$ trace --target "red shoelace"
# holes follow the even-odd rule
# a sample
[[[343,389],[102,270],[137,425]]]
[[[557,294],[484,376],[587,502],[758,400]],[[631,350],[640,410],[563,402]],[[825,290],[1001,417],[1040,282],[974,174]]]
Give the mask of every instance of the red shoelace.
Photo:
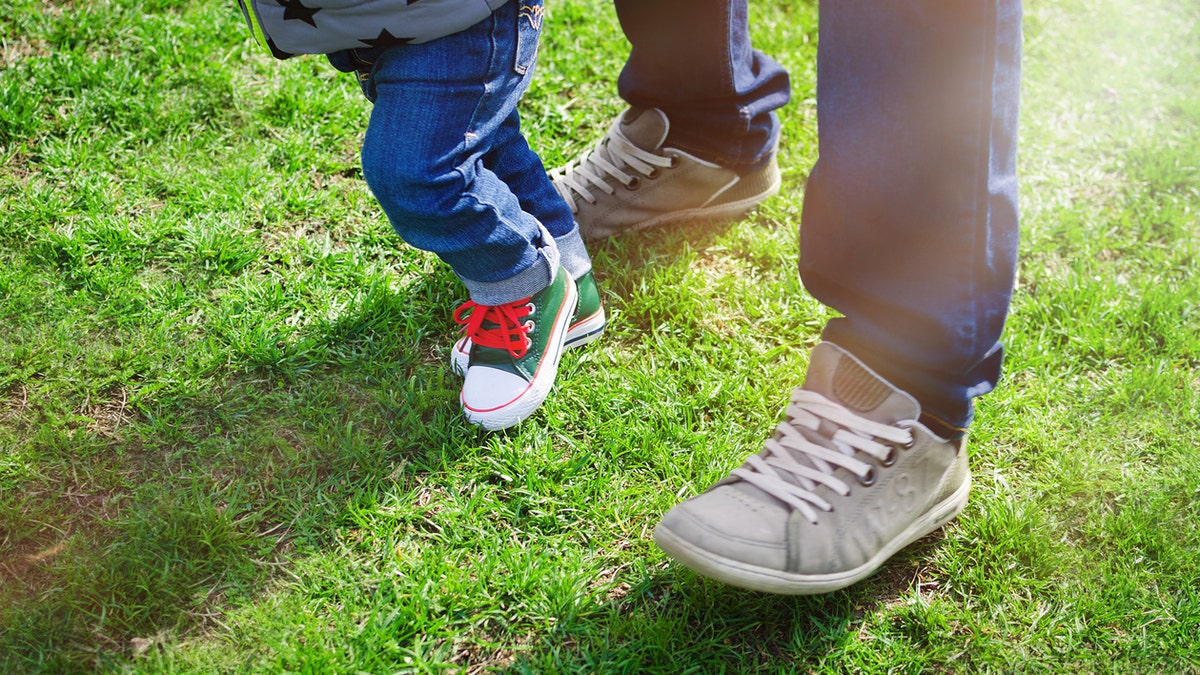
[[[479,305],[469,299],[454,311],[453,318],[455,322],[464,326],[463,332],[475,344],[485,347],[506,350],[514,358],[520,358],[524,356],[531,342],[527,335],[535,327],[532,321],[522,322],[522,319],[533,312],[533,307],[530,303],[531,298],[526,298],[509,304],[494,306]]]

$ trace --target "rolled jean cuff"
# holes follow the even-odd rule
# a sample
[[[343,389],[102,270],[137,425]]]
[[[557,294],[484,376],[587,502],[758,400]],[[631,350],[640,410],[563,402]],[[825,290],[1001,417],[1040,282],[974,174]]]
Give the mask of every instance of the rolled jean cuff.
[[[556,236],[554,240],[561,258],[561,264],[575,281],[592,270],[592,264],[583,239],[580,233],[579,227],[576,223],[571,231],[564,235]]]
[[[541,224],[543,245],[535,249],[536,257],[533,264],[508,279],[494,282],[481,282],[459,277],[468,291],[471,300],[480,305],[493,306],[511,303],[527,298],[549,286],[554,280],[561,263],[561,256],[558,245]]]

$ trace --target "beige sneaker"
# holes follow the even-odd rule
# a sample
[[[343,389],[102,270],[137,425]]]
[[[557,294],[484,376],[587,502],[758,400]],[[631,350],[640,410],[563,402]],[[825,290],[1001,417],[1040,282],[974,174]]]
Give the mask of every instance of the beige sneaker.
[[[616,119],[599,145],[566,166],[550,171],[550,177],[574,214],[584,240],[595,240],[621,233],[682,220],[733,218],[742,214],[779,191],[781,179],[775,154],[764,168],[743,175],[680,150],[664,146],[670,123],[662,110],[631,108]]]
[[[669,555],[699,573],[736,586],[779,594],[817,594],[844,588],[870,575],[896,552],[954,518],[966,505],[971,480],[963,442],[940,439],[918,422],[919,406],[911,396],[895,388],[842,349],[826,341],[814,349],[805,386],[795,390],[786,417],[763,449],[711,489],[671,509],[654,532],[655,541]]]

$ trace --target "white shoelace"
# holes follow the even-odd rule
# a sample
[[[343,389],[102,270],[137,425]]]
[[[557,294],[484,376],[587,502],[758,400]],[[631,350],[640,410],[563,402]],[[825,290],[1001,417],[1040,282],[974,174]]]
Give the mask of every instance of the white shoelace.
[[[641,178],[626,171],[632,170],[646,177],[654,177],[660,169],[672,167],[676,161],[675,157],[658,155],[634,145],[620,130],[620,117],[610,127],[605,137],[597,147],[582,154],[575,160],[562,169],[552,171],[550,176],[556,188],[573,213],[578,212],[575,194],[591,205],[597,203],[592,188],[610,195],[615,192],[614,186],[605,180],[606,175],[615,178],[620,184],[632,190]]]
[[[766,455],[753,455],[732,474],[797,509],[813,524],[817,523],[818,511],[831,511],[833,506],[814,491],[821,484],[843,496],[850,494],[850,486],[833,472],[838,467],[846,469],[868,486],[873,480],[874,465],[855,458],[856,452],[861,451],[887,465],[895,459],[896,446],[908,447],[913,441],[911,430],[868,420],[820,394],[799,388],[794,391],[786,412],[787,420],[778,425],[775,435],[765,443]],[[820,445],[805,438],[797,429],[818,430],[823,419],[839,427],[828,440],[828,446]],[[784,473],[792,476],[795,482],[785,479]]]

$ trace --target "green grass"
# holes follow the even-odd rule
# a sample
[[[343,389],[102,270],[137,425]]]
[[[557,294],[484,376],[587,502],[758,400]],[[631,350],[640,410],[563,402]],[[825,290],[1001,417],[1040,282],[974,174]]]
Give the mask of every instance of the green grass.
[[[559,384],[543,410],[512,432],[486,435],[462,422],[445,354],[454,337],[449,313],[464,294],[444,265],[398,242],[362,183],[356,155],[369,110],[353,82],[316,57],[275,62],[254,46],[229,3],[118,0],[64,4],[10,0],[0,18],[0,672],[568,672],[591,673],[838,672],[1200,673],[1200,150],[1200,5],[1194,0],[1030,0],[1027,4],[1021,159],[1023,232],[1021,278],[1006,339],[1010,355],[1004,385],[981,401],[970,445],[976,487],[966,513],[858,586],[823,597],[781,598],[727,588],[668,563],[648,537],[660,514],[757,451],[803,372],[829,312],[804,293],[794,272],[803,183],[815,157],[815,4],[790,0],[751,3],[755,41],[793,72],[794,102],[783,111],[785,191],[744,221],[657,230],[596,246],[593,259],[612,321],[604,340],[566,356]],[[565,162],[597,139],[621,107],[613,85],[626,53],[610,2],[602,0],[552,2],[536,83],[522,106],[527,132],[550,166]]]

